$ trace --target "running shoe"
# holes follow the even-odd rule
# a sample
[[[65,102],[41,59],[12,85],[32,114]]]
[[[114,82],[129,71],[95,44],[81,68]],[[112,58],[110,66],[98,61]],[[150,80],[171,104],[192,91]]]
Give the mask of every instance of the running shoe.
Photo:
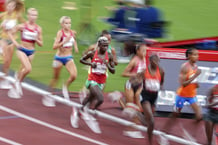
[[[49,95],[43,95],[42,102],[43,105],[49,107],[55,107],[56,106],[55,103],[54,98],[53,100],[50,96],[49,98]]]
[[[79,119],[78,112],[77,108],[73,107],[72,108],[72,112],[70,118],[70,122],[72,127],[75,128],[79,128],[79,124],[78,123]]]
[[[144,138],[144,137],[140,131],[123,131],[123,135],[131,138]]]
[[[12,87],[12,86],[9,82],[8,80],[2,80],[0,83],[0,88],[3,89],[11,89]]]
[[[17,99],[21,98],[20,94],[18,93],[16,89],[12,87],[8,92],[8,97],[10,98]]]
[[[95,133],[100,134],[101,132],[101,130],[97,121],[94,117],[87,112],[85,111],[80,110],[80,113],[82,118],[89,128]]]
[[[63,95],[65,99],[70,100],[70,99],[67,88],[65,84],[63,84],[62,91]]]
[[[160,145],[170,145],[165,133],[160,133],[159,136],[159,140],[158,141]]]
[[[21,88],[21,83],[19,81],[15,81],[15,87],[17,91],[19,94],[20,95],[22,96],[23,95],[22,86]]]

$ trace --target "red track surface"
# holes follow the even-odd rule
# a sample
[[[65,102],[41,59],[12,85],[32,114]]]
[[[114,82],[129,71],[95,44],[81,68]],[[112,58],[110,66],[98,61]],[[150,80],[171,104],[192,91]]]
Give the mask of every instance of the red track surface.
[[[11,109],[18,112],[47,123],[65,131],[65,133],[39,124],[35,122],[28,120],[14,114],[4,111],[0,108],[0,129],[1,127],[0,137],[8,139],[21,144],[30,145],[86,145],[97,144],[76,136],[74,135],[81,136],[87,139],[92,139],[99,142],[107,144],[116,145],[147,145],[148,141],[147,137],[143,139],[134,139],[123,136],[122,133],[126,127],[116,123],[97,117],[99,123],[103,134],[96,134],[91,131],[87,126],[81,118],[80,122],[79,125],[80,125],[79,129],[75,129],[71,127],[70,122],[71,107],[67,106],[63,104],[56,103],[56,107],[51,108],[43,106],[41,102],[42,96],[29,91],[23,89],[25,95],[20,99],[14,99],[8,98],[7,94],[8,90],[0,90],[0,105]],[[187,119],[179,119],[178,122],[180,122],[189,133],[195,138],[198,143],[202,144],[206,144],[206,139],[204,131],[203,122],[201,122],[197,130],[192,126],[193,120]],[[118,116],[121,114],[118,104],[111,104],[107,99],[102,106],[101,111]],[[162,128],[164,123],[169,118],[165,118],[155,117],[155,129]],[[170,134],[182,137],[183,134],[181,129],[177,123],[172,129]],[[154,145],[157,145],[159,137],[154,136]],[[171,145],[179,145],[178,143],[169,141]],[[72,98],[72,100],[78,101],[78,98]],[[0,141],[1,145],[8,144]],[[146,132],[144,135],[146,136]]]

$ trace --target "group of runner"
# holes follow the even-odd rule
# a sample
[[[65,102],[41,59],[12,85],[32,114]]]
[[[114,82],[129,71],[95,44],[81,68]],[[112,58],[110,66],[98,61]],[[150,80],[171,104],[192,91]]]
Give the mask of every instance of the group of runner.
[[[22,90],[21,83],[24,79],[31,71],[32,67],[31,62],[33,60],[35,49],[35,43],[39,46],[43,46],[42,29],[36,22],[38,15],[37,9],[33,8],[29,8],[27,11],[27,20],[23,19],[22,15],[24,12],[24,3],[19,0],[8,0],[6,3],[6,11],[0,14],[1,24],[1,45],[3,56],[3,64],[2,71],[7,77],[14,50],[16,47],[16,53],[21,65],[20,69],[15,74],[15,82],[9,90],[8,96],[12,98],[19,98],[23,95]],[[144,120],[148,128],[147,134],[148,134],[149,143],[152,144],[153,136],[155,103],[157,99],[159,91],[163,89],[164,77],[164,72],[159,63],[160,60],[157,54],[151,54],[146,62],[146,44],[140,43],[135,46],[134,51],[135,54],[121,75],[125,77],[129,77],[125,85],[125,101],[120,101],[123,108],[123,113],[127,115],[130,119],[136,123],[140,123],[140,120]],[[80,60],[81,63],[89,66],[88,78],[84,86],[89,90],[83,97],[82,102],[82,108],[78,108],[72,107],[73,111],[71,117],[71,123],[73,127],[78,128],[78,122],[80,117],[89,122],[95,120],[95,124],[96,126],[96,121],[94,117],[88,113],[88,109],[97,109],[103,103],[104,99],[103,91],[107,77],[107,72],[115,73],[115,67],[118,63],[116,57],[115,49],[110,45],[111,37],[107,31],[102,31],[102,35],[98,38],[97,43],[84,53]],[[66,82],[63,85],[62,91],[65,98],[70,99],[68,92],[68,87],[77,78],[77,69],[73,57],[72,51],[79,52],[76,40],[76,31],[71,29],[71,18],[67,16],[61,16],[60,21],[61,28],[57,33],[53,46],[53,50],[57,50],[52,65],[54,71],[52,80],[48,86],[52,89],[54,88],[59,78],[62,67],[65,66],[70,75]],[[196,90],[199,86],[196,79],[201,73],[196,64],[198,57],[198,49],[192,48],[186,51],[187,62],[182,64],[179,76],[180,87],[178,88],[175,103],[174,117],[181,113],[184,103],[187,102],[191,105],[196,115],[196,120],[199,121],[203,119],[201,110],[197,103]],[[210,90],[208,102],[209,113],[205,114],[205,126],[209,144],[212,142],[213,128],[218,121],[217,116],[218,104],[216,100],[218,87],[217,85],[212,89]],[[129,127],[124,133],[125,135],[138,138],[143,137],[141,133]],[[18,31],[21,35],[21,40],[19,43],[15,38]],[[95,133],[101,133],[100,127],[92,129]],[[1,87],[7,86],[3,80],[1,80]],[[138,119],[142,114],[145,117]],[[16,24],[18,20],[20,23]]]

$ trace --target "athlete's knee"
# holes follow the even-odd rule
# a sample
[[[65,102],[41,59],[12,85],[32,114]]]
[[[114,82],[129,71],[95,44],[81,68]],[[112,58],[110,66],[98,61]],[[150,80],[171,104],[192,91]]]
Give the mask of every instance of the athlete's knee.
[[[77,75],[78,74],[71,74],[70,76],[70,80],[73,81],[76,79]]]
[[[31,72],[32,71],[32,67],[30,66],[25,68],[25,73],[27,74]]]

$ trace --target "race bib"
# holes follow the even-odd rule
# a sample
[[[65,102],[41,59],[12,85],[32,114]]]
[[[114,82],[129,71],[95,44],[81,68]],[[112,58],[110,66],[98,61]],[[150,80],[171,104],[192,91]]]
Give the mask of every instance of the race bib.
[[[92,68],[92,72],[98,74],[105,74],[107,70],[107,66],[105,64],[97,63],[96,62],[97,67],[96,68]]]
[[[146,89],[150,91],[157,92],[159,89],[160,91],[160,82],[158,80],[152,79],[146,79],[145,81],[145,85]]]

